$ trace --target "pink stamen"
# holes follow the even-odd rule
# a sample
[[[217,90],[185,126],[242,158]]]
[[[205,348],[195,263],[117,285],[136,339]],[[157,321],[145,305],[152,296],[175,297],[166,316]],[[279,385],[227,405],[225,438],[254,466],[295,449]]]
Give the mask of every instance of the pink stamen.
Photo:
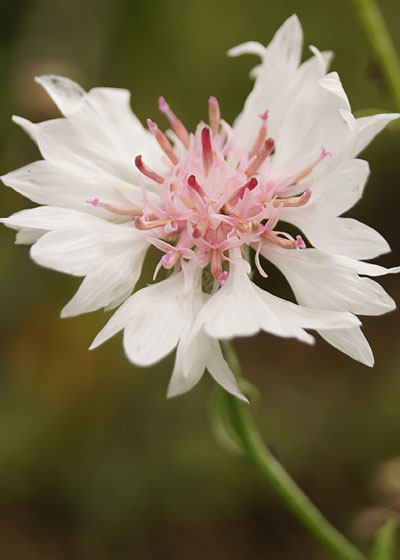
[[[140,230],[148,230],[158,228],[158,227],[162,227],[167,224],[170,220],[170,218],[164,219],[157,219],[148,221],[144,220],[141,216],[136,216],[134,223],[135,227]]]
[[[164,97],[161,96],[159,99],[159,108],[161,112],[165,114],[178,137],[184,145],[186,149],[189,147],[189,134],[186,128],[180,120],[176,116],[170,108]]]
[[[173,252],[174,251],[170,250],[161,258],[161,263],[163,266],[167,265],[170,260],[171,256],[172,256]]]
[[[252,148],[249,153],[249,158],[251,158],[258,154],[262,148],[266,138],[267,132],[267,127],[266,123],[268,116],[268,109],[264,113],[259,115],[262,121],[257,137],[254,143]]]
[[[220,251],[212,248],[211,253],[210,266],[212,275],[217,279],[221,279],[220,278],[222,274],[222,259]]]
[[[220,275],[219,282],[221,287],[224,286],[228,278],[228,273],[229,272],[225,271]]]
[[[275,207],[281,206],[288,207],[300,207],[304,205],[309,201],[311,197],[311,192],[308,188],[301,196],[287,198],[285,199],[275,198],[272,203]]]
[[[294,180],[289,186],[296,184],[298,182],[309,175],[314,168],[324,159],[327,157],[332,157],[332,153],[325,150],[325,149],[322,145],[321,148],[321,153],[319,157],[310,165],[305,168],[298,174]]]
[[[144,175],[151,179],[160,184],[162,184],[164,181],[163,177],[162,177],[145,164],[144,163],[142,159],[142,155],[138,155],[135,159],[135,164],[138,170]]]
[[[265,141],[263,146],[261,150],[249,166],[246,171],[247,178],[249,177],[258,171],[263,162],[266,160],[273,150],[275,144],[273,138],[268,138]]]
[[[200,196],[205,197],[205,193],[203,189],[197,181],[195,175],[194,176],[193,174],[188,177],[188,185],[196,191]]]
[[[204,172],[206,176],[207,176],[213,161],[212,147],[211,142],[210,130],[208,127],[204,127],[201,132],[202,152],[202,156]]]
[[[143,212],[139,209],[135,208],[123,208],[112,205],[101,201],[97,198],[90,200],[86,200],[86,203],[93,205],[91,206],[102,208],[112,213],[121,215],[136,216],[141,216]]]
[[[300,235],[297,235],[296,238],[296,247],[303,250],[306,249],[306,245],[303,239]]]
[[[220,123],[220,109],[218,101],[214,96],[209,96],[209,122],[211,127],[212,135],[214,136],[218,134]]]
[[[163,262],[164,257],[168,257],[166,261],[162,263],[165,269],[170,269],[174,266],[181,256],[181,255],[180,251],[168,251],[168,253],[161,259]]]
[[[285,249],[295,249],[297,245],[296,241],[280,237],[277,235],[268,231],[264,231],[262,234],[263,237],[277,245]]]
[[[164,134],[160,131],[156,123],[150,120],[152,119],[147,119],[147,123],[150,130],[155,136],[156,139],[161,148],[173,164],[177,166],[179,159],[176,155],[171,144]]]

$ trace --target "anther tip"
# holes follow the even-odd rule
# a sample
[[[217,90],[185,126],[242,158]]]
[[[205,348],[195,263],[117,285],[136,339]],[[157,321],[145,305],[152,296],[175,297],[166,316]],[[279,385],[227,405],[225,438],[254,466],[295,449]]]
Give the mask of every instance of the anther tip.
[[[266,121],[268,117],[269,112],[268,108],[264,113],[260,114],[259,113],[259,118],[263,120],[264,121]]]
[[[221,287],[224,286],[227,280],[228,276],[228,272],[226,271],[224,271],[221,275],[219,279],[219,282]]]
[[[160,96],[158,100],[158,103],[160,111],[164,113],[167,111],[168,111],[169,107],[164,97],[162,96]]]
[[[150,131],[154,133],[158,130],[158,128],[157,124],[150,119],[148,118],[146,121],[147,124]]]
[[[296,238],[296,247],[303,250],[306,249],[306,245],[303,239],[300,235],[297,235]]]
[[[97,207],[99,203],[99,199],[98,198],[94,198],[94,199],[84,201],[87,202],[85,203],[92,204],[90,205]]]
[[[264,145],[264,149],[270,152],[274,149],[275,145],[275,142],[273,138],[270,137],[266,139]]]
[[[325,146],[321,146],[321,155],[323,158],[328,157],[332,157],[332,153],[328,151],[323,147]]]
[[[210,96],[208,102],[210,103],[208,104],[213,104],[217,103],[217,100],[215,96]]]

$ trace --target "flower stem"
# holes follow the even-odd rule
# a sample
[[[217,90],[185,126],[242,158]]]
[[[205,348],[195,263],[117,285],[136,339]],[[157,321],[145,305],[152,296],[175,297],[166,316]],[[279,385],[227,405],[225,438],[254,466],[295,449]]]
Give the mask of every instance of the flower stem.
[[[393,43],[378,5],[375,0],[353,0],[357,12],[363,26],[371,47],[385,75],[390,92],[397,109],[400,110],[400,60]]]
[[[246,405],[230,394],[224,392],[224,397],[228,419],[232,426],[244,455],[260,474],[263,480],[272,486],[278,495],[295,516],[309,531],[319,541],[337,557],[342,560],[366,560],[365,556],[328,522],[291,478],[265,444],[259,431],[246,409]],[[223,341],[221,344],[224,355],[233,370],[238,374],[239,363],[235,351],[229,342]]]

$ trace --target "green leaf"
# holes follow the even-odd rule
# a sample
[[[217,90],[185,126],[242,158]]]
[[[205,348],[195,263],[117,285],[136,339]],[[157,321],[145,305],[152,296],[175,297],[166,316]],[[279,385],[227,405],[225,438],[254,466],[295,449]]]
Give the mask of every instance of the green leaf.
[[[397,526],[398,524],[396,520],[390,519],[381,527],[377,533],[374,541],[372,553],[371,560],[394,560],[395,548],[395,539]]]

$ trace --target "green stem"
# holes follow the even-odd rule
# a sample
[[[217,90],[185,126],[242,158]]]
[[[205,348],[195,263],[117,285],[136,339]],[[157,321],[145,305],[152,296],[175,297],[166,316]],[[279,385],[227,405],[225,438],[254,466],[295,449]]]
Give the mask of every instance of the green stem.
[[[397,53],[387,28],[381,12],[375,0],[353,0],[357,12],[363,26],[371,47],[385,75],[390,92],[397,109],[400,110],[400,60]]]
[[[342,560],[366,560],[365,556],[358,550],[340,533],[329,523],[290,477],[265,444],[260,433],[246,409],[246,405],[228,393],[223,393],[229,419],[236,434],[243,452],[248,460],[256,469],[264,481],[271,485],[282,500],[295,516],[310,532],[318,540],[338,558]],[[239,374],[236,354],[231,344],[224,341],[221,345],[225,357],[235,373]]]

